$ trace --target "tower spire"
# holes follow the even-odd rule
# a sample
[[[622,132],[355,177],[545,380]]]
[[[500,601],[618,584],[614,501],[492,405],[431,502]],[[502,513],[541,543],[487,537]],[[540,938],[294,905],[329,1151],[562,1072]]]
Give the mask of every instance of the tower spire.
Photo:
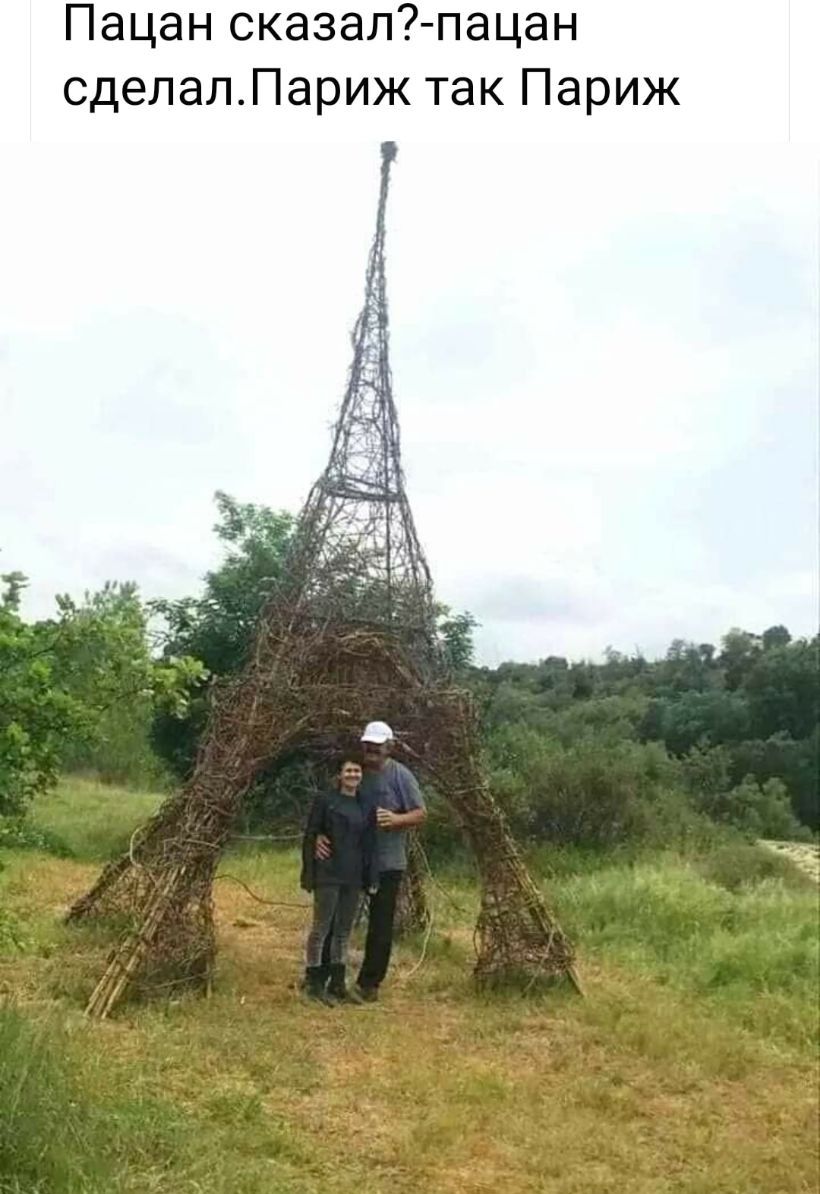
[[[376,626],[397,634],[414,655],[429,654],[434,636],[432,584],[407,497],[401,459],[399,421],[393,397],[385,261],[386,216],[391,167],[397,156],[396,142],[382,143],[380,185],[375,228],[367,263],[364,302],[352,333],[353,354],[343,398],[334,428],[329,461],[312,489],[298,521],[295,550],[302,604],[313,616]]]

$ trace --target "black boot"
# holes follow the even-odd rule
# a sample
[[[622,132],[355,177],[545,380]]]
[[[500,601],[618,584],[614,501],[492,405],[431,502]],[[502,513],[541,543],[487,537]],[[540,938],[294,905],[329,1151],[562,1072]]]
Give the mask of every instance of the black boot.
[[[308,998],[316,1000],[330,1006],[334,1001],[330,999],[325,989],[327,979],[322,966],[316,967],[306,967],[303,989]]]
[[[330,976],[330,965],[323,963],[315,968],[306,968],[305,973],[299,983],[299,990],[306,993],[311,973],[315,970],[323,990],[327,987]]]
[[[353,991],[348,989],[346,985],[346,968],[344,964],[331,964],[330,969],[330,981],[328,987],[328,994],[339,1002],[356,1003],[362,1002],[359,996]]]

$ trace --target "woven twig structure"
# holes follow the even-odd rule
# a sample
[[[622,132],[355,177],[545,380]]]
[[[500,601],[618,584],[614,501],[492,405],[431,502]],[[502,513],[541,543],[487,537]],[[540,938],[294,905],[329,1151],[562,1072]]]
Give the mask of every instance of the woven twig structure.
[[[214,686],[208,723],[191,780],[133,836],[128,852],[105,868],[94,886],[70,909],[69,920],[103,912],[120,924],[122,934],[88,1003],[88,1015],[106,1017],[128,988],[163,990],[176,983],[209,984],[215,955],[212,891],[215,871],[248,788],[259,771],[277,757],[355,739],[366,721],[381,717],[397,728],[407,763],[450,801],[475,855],[481,886],[481,905],[476,931],[476,977],[483,982],[566,974],[577,986],[571,946],[550,913],[525,867],[480,768],[475,716],[468,694],[449,683],[438,646],[432,584],[406,497],[390,371],[384,255],[385,213],[394,143],[382,145],[381,183],[376,231],[368,263],[364,307],[353,334],[353,358],[328,465],[312,490],[297,525],[284,583],[272,594],[261,618],[251,655],[242,674]],[[427,919],[423,888],[417,876],[405,889],[402,917],[407,927],[421,927]]]

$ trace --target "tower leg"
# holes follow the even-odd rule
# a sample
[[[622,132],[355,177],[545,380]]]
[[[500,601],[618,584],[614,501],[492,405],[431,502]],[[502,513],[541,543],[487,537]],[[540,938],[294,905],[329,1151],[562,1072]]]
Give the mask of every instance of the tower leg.
[[[458,706],[448,705],[436,720],[438,728],[436,738],[429,743],[427,766],[439,792],[451,803],[474,854],[481,886],[481,904],[475,932],[476,953],[475,976],[481,986],[523,982],[530,986],[542,977],[566,976],[580,993],[580,984],[575,968],[573,947],[547,906],[545,899],[529,873],[480,766],[472,712],[466,700]],[[420,767],[426,761],[419,757]]]

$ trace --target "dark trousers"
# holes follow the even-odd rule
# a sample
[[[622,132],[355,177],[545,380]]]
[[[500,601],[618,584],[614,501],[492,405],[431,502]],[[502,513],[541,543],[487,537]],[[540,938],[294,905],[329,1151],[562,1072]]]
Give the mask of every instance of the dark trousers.
[[[378,988],[387,973],[392,949],[394,923],[398,893],[403,874],[400,869],[380,872],[378,891],[369,897],[368,927],[362,964],[357,981],[361,988]]]
[[[361,988],[378,988],[387,973],[392,950],[393,930],[399,886],[404,872],[400,870],[380,872],[378,893],[369,897],[368,927],[363,960],[357,982]],[[331,933],[327,936],[322,958],[323,965],[330,965],[329,945]]]

